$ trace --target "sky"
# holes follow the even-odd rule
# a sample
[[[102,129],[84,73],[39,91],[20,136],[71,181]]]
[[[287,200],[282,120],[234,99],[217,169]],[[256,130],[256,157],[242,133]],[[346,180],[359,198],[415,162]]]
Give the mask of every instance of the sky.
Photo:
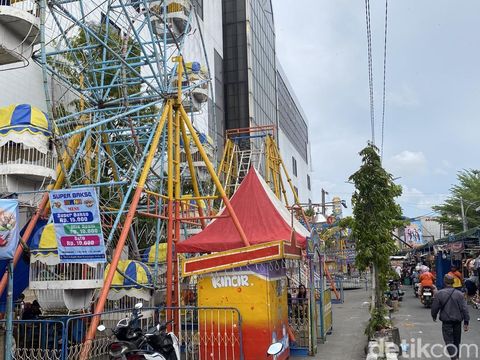
[[[388,12],[386,102],[383,164],[403,188],[403,195],[399,200],[405,216],[414,217],[432,213],[431,205],[440,204],[447,196],[459,170],[478,167],[478,144],[480,125],[478,120],[480,88],[480,49],[478,45],[480,0],[388,0]],[[347,200],[349,207],[345,213],[351,213],[350,198],[354,187],[346,181],[360,166],[359,152],[371,138],[365,10],[365,2],[361,0],[296,0],[294,4],[286,0],[273,0],[277,55],[308,118],[313,166],[312,180],[313,202],[319,202],[322,187],[329,192],[329,198],[336,195]],[[381,131],[385,1],[371,0],[371,18],[376,146],[381,146]]]

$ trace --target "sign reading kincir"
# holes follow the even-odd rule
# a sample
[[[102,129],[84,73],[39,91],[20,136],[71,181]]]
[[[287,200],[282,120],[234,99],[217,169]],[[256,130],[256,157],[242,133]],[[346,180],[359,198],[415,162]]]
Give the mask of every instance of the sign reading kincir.
[[[211,279],[213,288],[238,287],[246,287],[250,286],[249,282],[249,278],[248,275],[229,275],[227,276],[213,276]]]
[[[50,200],[58,248],[58,254],[61,262],[105,262],[105,247],[100,220],[97,194],[93,188],[79,188],[75,189],[52,191],[50,194]]]

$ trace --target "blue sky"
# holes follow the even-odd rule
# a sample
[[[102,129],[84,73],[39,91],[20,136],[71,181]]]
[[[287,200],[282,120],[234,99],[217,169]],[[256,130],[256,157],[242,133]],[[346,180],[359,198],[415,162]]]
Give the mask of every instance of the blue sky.
[[[432,205],[441,203],[456,180],[456,173],[465,168],[478,168],[478,145],[480,124],[478,120],[480,88],[480,49],[478,45],[480,0],[455,1],[451,0],[389,0],[386,106],[384,150],[384,165],[398,180],[405,192],[399,200],[405,215],[412,217],[430,213]],[[287,0],[273,0],[277,42],[277,54],[308,118],[312,151],[314,155],[313,172],[314,201],[320,201],[320,188],[324,188],[332,195],[338,195],[348,200],[354,188],[345,181],[360,165],[359,151],[365,146],[371,135],[370,124],[365,11],[363,0],[297,0],[294,6]],[[385,1],[371,1],[371,20],[373,51],[374,90],[376,125],[376,143],[380,146],[382,98],[384,21]]]

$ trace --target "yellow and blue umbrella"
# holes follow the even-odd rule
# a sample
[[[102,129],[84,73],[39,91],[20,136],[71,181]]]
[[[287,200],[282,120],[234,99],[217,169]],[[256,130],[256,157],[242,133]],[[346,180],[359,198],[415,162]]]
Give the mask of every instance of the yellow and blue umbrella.
[[[152,284],[152,276],[150,271],[147,265],[143,263],[137,261],[131,260],[120,260],[118,264],[117,269],[121,272],[115,271],[114,277],[112,283],[112,288],[141,288],[140,284],[144,285],[148,285]],[[109,270],[110,265],[107,265],[104,273],[106,277]],[[120,272],[125,274],[128,277],[124,277]]]
[[[45,253],[43,254],[50,253],[57,253],[57,244],[55,232],[53,222],[38,229],[33,235],[31,243],[30,248],[32,252]]]
[[[146,248],[143,252],[142,257],[142,262],[147,263],[151,264],[155,263],[155,255],[156,245],[153,245],[153,246]],[[165,262],[166,260],[167,244],[165,243],[161,243],[159,244],[158,245],[158,262]]]
[[[21,104],[17,105],[11,105],[4,107],[0,107],[0,137],[11,132],[20,133],[28,132],[32,134],[42,134],[46,136],[50,136],[52,132],[52,127],[47,115],[39,109],[27,104]]]

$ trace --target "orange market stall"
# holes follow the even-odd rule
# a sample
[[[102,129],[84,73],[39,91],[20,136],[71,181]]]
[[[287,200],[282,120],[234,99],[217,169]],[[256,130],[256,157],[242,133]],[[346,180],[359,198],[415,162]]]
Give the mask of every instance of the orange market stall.
[[[176,251],[180,253],[199,253],[203,255],[183,259],[181,270],[183,278],[197,274],[198,308],[232,307],[238,310],[244,335],[241,339],[242,344],[228,344],[228,352],[223,346],[221,351],[215,348],[218,341],[202,341],[202,336],[218,333],[216,329],[226,319],[210,319],[199,317],[198,322],[200,337],[200,354],[208,354],[208,359],[217,360],[234,359],[233,353],[237,353],[242,346],[245,359],[267,359],[266,349],[274,342],[283,342],[284,350],[276,359],[286,359],[289,355],[289,345],[288,304],[286,266],[289,259],[300,260],[309,233],[289,212],[273,193],[255,169],[251,168],[249,172],[236,192],[231,199],[231,204],[252,246],[245,247],[232,223],[228,218],[218,217],[201,232],[177,244]]]

